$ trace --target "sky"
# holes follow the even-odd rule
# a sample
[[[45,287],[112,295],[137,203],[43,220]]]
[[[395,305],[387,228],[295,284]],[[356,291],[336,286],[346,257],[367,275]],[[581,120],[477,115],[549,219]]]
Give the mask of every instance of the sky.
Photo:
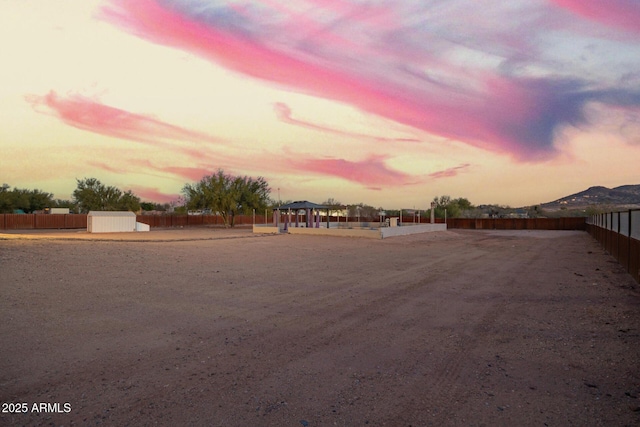
[[[230,174],[266,178],[274,200],[308,200],[319,203],[331,198],[346,204],[363,203],[388,209],[427,208],[435,196],[465,197],[474,204],[500,204],[517,207],[549,202],[595,185],[614,186],[640,183],[640,3],[636,0],[421,0],[82,0],[0,0],[0,182],[19,188],[40,189],[69,200],[79,178],[95,177],[105,184],[132,191],[143,200],[162,203],[177,201],[183,187],[221,169]]]

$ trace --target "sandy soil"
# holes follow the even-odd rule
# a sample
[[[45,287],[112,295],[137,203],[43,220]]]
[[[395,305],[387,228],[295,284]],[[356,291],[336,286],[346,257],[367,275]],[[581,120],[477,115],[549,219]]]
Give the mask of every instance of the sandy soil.
[[[379,240],[298,236],[254,236],[247,230],[200,229],[143,233],[133,236],[88,236],[82,233],[29,233],[0,235],[0,302],[0,425],[199,425],[222,426],[493,426],[640,425],[640,294],[636,282],[585,232],[539,231],[449,231]],[[33,403],[50,403],[47,411],[35,411]],[[27,403],[27,413],[14,413],[19,403]]]

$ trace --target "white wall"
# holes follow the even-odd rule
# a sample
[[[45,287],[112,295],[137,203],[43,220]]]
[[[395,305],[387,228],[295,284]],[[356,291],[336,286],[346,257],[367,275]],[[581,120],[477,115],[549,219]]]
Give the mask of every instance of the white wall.
[[[93,214],[90,212],[87,218],[87,231],[91,233],[118,232],[134,232],[136,229],[136,215],[132,213],[129,215],[125,215],[121,212],[107,213],[103,212],[99,212],[99,214]]]
[[[446,231],[447,229],[446,224],[442,223],[435,224],[406,225],[395,227],[389,227],[381,228],[382,238],[404,235],[416,234],[428,232],[441,231]]]

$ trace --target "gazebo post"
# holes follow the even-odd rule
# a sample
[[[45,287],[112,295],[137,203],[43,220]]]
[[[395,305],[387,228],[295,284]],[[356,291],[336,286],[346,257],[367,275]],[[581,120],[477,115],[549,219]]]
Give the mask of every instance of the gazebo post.
[[[310,209],[308,208],[306,208],[305,224],[307,228],[310,228],[311,224],[310,221]]]

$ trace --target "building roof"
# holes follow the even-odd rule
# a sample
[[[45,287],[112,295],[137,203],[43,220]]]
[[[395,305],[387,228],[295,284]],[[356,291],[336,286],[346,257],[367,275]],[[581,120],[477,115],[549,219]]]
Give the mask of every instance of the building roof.
[[[130,216],[136,217],[136,213],[129,211],[89,211],[88,215],[91,216],[117,217],[132,217]]]
[[[294,201],[294,202],[284,205],[277,207],[276,209],[284,210],[293,209],[291,210],[304,209],[330,209],[330,207],[328,206],[316,204],[308,201]]]

